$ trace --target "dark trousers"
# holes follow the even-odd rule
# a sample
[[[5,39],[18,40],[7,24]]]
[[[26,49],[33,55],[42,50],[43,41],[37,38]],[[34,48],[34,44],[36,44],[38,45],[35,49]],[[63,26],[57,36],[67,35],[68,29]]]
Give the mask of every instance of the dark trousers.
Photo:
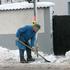
[[[22,49],[19,49],[20,57],[20,61],[23,61],[24,57],[24,51],[26,50]],[[28,59],[32,58],[31,53],[31,48],[30,50],[27,46],[26,48],[27,58]],[[27,42],[26,44],[28,45]]]

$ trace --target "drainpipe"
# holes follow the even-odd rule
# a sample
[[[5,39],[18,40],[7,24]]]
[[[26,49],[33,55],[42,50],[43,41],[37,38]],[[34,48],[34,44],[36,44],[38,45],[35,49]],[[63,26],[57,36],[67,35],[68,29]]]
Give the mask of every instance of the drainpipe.
[[[37,22],[37,0],[34,0],[34,20],[32,21]]]

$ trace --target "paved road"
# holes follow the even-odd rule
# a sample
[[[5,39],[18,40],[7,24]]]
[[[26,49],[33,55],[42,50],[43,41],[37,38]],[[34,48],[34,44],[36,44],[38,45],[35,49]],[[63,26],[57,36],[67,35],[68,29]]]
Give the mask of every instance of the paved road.
[[[17,64],[19,63],[15,64],[8,64],[4,63],[6,64],[0,64],[0,70],[70,70],[70,65],[68,64],[64,64],[58,65],[60,64],[56,65],[58,64]]]

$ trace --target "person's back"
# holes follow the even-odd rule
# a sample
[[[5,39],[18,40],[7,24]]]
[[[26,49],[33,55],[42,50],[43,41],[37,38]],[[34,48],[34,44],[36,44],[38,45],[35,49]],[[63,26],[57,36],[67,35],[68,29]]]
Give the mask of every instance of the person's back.
[[[16,38],[17,36],[20,40],[24,41],[27,41],[34,36],[35,36],[36,32],[33,31],[33,27],[31,26],[24,26],[26,27],[19,28],[16,34]],[[20,36],[20,37],[19,38],[19,36]]]

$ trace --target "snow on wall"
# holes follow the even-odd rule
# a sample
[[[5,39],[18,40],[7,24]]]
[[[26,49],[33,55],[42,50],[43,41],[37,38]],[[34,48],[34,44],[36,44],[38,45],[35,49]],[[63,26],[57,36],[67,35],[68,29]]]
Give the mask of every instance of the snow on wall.
[[[19,2],[21,3],[16,3],[6,4],[0,5],[0,10],[9,10],[18,9],[22,9],[33,8],[34,4],[33,6],[33,3],[23,2]],[[39,8],[42,7],[40,8],[47,7],[54,6],[54,3],[50,2],[37,2],[37,7]]]

